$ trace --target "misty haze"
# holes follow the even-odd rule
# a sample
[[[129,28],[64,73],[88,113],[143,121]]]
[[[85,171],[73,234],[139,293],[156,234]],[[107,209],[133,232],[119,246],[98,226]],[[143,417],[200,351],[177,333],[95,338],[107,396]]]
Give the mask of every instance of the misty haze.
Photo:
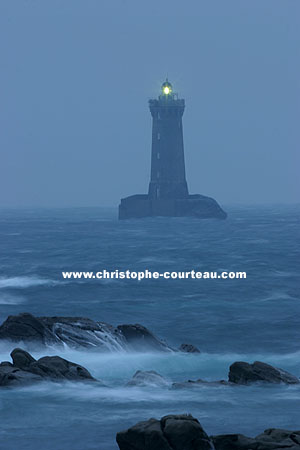
[[[1,65],[0,80],[1,102],[0,113],[1,129],[0,206],[117,206],[121,197],[147,191],[150,173],[151,139],[151,119],[147,99],[157,97],[162,82],[168,74],[176,92],[187,102],[183,122],[187,179],[190,192],[211,195],[223,205],[234,203],[291,203],[299,201],[299,82],[299,3],[294,1],[250,2],[231,1],[211,3],[193,1],[186,5],[179,1],[156,2],[124,1],[64,1],[38,2],[32,1],[0,2]]]

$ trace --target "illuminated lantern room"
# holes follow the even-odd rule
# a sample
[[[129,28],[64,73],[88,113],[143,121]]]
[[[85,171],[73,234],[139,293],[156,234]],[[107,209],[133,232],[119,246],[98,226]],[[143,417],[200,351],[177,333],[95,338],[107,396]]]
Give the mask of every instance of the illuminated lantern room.
[[[162,85],[162,94],[167,97],[168,95],[172,94],[172,86],[170,82],[169,82],[167,78],[166,80]]]

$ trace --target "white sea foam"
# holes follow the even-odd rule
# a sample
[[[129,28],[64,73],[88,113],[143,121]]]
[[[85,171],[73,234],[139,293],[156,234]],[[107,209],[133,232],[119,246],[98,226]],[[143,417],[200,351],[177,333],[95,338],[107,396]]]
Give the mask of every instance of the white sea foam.
[[[58,283],[55,280],[45,279],[35,276],[21,276],[19,277],[1,277],[0,280],[0,289],[9,288],[28,288],[33,286],[48,285],[54,285]]]

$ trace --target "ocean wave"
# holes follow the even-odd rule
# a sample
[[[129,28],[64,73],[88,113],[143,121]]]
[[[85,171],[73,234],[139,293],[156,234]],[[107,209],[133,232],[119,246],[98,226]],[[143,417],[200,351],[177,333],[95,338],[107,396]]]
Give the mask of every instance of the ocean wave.
[[[46,279],[40,278],[36,276],[22,276],[18,277],[1,277],[0,280],[0,289],[11,288],[15,288],[19,289],[33,287],[33,286],[48,285],[53,285],[57,284],[57,281]]]
[[[162,259],[161,257],[157,256],[158,257],[154,257],[148,256],[150,257],[144,257],[139,260],[138,259],[138,263],[151,263],[168,264],[174,264],[174,260],[168,259]]]
[[[275,291],[271,293],[270,294],[270,295],[259,300],[259,302],[277,301],[280,300],[298,300],[297,298],[292,296],[285,292],[281,291]]]
[[[18,305],[23,303],[27,300],[23,297],[19,297],[5,294],[4,295],[0,295],[0,305]]]
[[[294,272],[290,272],[281,270],[276,270],[272,272],[272,274],[278,277],[287,277],[298,276],[298,274]]]

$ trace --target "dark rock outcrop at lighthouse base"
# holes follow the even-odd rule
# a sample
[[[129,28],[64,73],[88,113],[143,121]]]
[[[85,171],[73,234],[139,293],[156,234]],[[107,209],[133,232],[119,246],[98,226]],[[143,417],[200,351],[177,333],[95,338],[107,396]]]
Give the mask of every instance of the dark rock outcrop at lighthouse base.
[[[147,194],[137,194],[121,199],[121,202],[119,206],[119,219],[124,219],[148,217],[162,216],[177,217],[193,217],[201,219],[207,219],[211,218],[220,219],[226,219],[227,215],[226,213],[213,198],[208,197],[198,194],[190,195],[186,198],[174,199],[153,199]]]

